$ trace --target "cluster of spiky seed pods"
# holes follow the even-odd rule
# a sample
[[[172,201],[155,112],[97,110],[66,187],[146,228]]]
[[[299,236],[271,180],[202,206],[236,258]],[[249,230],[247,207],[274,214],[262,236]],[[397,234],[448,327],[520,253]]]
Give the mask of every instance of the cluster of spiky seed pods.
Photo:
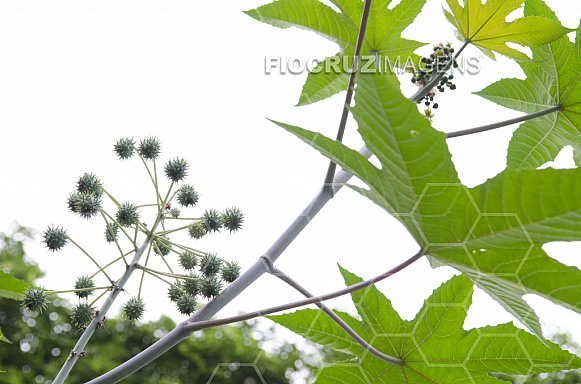
[[[154,237],[151,243],[150,251],[161,257],[166,257],[172,252],[176,253],[179,264],[186,272],[182,275],[170,273],[176,282],[170,282],[169,297],[176,305],[180,313],[190,315],[199,307],[202,299],[212,299],[219,296],[224,285],[233,282],[239,276],[241,268],[239,264],[233,261],[228,262],[211,253],[204,253],[172,242],[166,235],[174,231],[155,232],[147,230],[147,225],[142,218],[141,206],[131,202],[118,203],[105,189],[100,179],[94,173],[85,173],[78,179],[75,190],[68,196],[67,203],[69,210],[85,219],[90,219],[101,214],[105,221],[105,240],[120,247],[120,230],[127,236],[136,250],[136,244],[127,233],[127,229],[133,229],[137,235],[138,231]],[[82,329],[91,322],[97,311],[95,301],[89,303],[89,299],[97,289],[121,290],[99,265],[99,271],[93,275],[79,276],[75,282],[73,291],[80,301],[70,312],[72,323]],[[239,208],[233,207],[220,212],[215,209],[205,210],[201,217],[192,220],[191,224],[181,228],[187,231],[191,238],[199,239],[210,233],[226,229],[232,233],[241,229],[244,221],[244,216]],[[114,151],[121,160],[127,160],[136,154],[144,161],[155,161],[161,153],[161,143],[157,138],[149,137],[137,143],[131,138],[122,138],[115,143]],[[163,221],[171,219],[183,219],[181,209],[195,206],[199,200],[199,194],[191,184],[182,184],[174,194],[178,207],[172,207],[169,201],[162,206],[160,196],[157,204],[149,204],[158,207],[157,218]],[[46,309],[50,292],[42,288],[32,287],[23,294],[23,305],[29,312],[40,313]],[[69,236],[64,228],[52,225],[44,233],[43,242],[50,251],[58,251],[70,242],[78,246]],[[163,173],[173,185],[184,180],[188,173],[189,166],[186,160],[179,158],[167,160]],[[130,320],[138,320],[143,316],[145,304],[140,294],[126,301],[122,309],[125,316]],[[115,202],[117,211],[112,215],[107,214],[103,207],[103,196],[108,196]],[[106,287],[96,287],[94,278],[101,271],[109,280]],[[152,180],[159,196],[156,178]],[[97,265],[96,261],[83,250]]]
[[[226,262],[219,258],[214,254],[208,253],[201,257],[197,256],[189,251],[185,251],[179,255],[180,266],[186,271],[188,278],[173,285],[169,288],[168,293],[169,299],[175,303],[179,312],[188,315],[195,311],[197,304],[197,298],[206,298],[211,299],[219,295],[223,283],[230,283],[237,279],[240,273],[241,267],[235,261]]]
[[[433,102],[436,94],[436,90],[440,92],[444,92],[446,87],[453,91],[457,86],[450,81],[454,78],[451,71],[458,66],[453,54],[454,50],[448,42],[445,46],[441,43],[433,47],[433,53],[428,57],[421,58],[422,67],[415,71],[411,79],[412,83],[422,87],[426,86],[435,76],[437,76],[452,62],[447,74],[442,77],[436,87],[428,92],[425,97],[417,101],[418,104],[423,101],[426,106],[432,105],[433,108],[438,108],[438,104]]]

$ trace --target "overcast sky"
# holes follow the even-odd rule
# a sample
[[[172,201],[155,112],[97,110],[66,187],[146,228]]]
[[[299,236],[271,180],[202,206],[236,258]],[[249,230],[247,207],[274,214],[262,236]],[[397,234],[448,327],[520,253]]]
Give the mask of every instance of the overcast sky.
[[[265,74],[265,57],[323,58],[336,52],[336,46],[316,35],[295,29],[280,30],[254,20],[241,12],[262,5],[266,0],[165,1],[0,1],[0,160],[1,200],[0,231],[9,231],[15,221],[38,230],[37,243],[27,246],[30,255],[48,275],[41,281],[48,289],[69,289],[77,276],[94,272],[94,267],[74,246],[54,255],[42,248],[40,233],[50,224],[63,225],[74,239],[104,263],[117,255],[116,246],[104,243],[102,220],[85,221],[67,211],[66,199],[82,172],[95,172],[118,200],[143,204],[155,202],[149,177],[138,159],[121,162],[112,153],[113,144],[119,137],[143,138],[153,134],[163,141],[163,160],[180,155],[191,163],[189,180],[201,193],[200,203],[186,215],[199,216],[204,209],[237,206],[247,215],[244,230],[234,235],[222,233],[197,242],[183,237],[185,243],[239,261],[245,269],[263,254],[320,189],[329,162],[313,149],[264,119],[268,117],[335,137],[345,93],[307,107],[295,107],[307,74]],[[356,193],[344,188],[325,208],[280,258],[276,265],[318,295],[344,287],[336,263],[367,279],[402,262],[418,250],[411,237],[395,219]],[[494,63],[469,46],[464,54],[483,59],[478,75],[456,77],[457,90],[440,95],[434,126],[443,131],[464,129],[520,115],[470,94],[503,77],[524,77],[518,65],[502,56]],[[508,142],[516,125],[469,137],[449,140],[449,146],[462,181],[469,186],[478,185],[504,169]],[[431,269],[424,259],[398,275],[378,284],[404,317],[412,318],[432,291],[455,272],[448,268]],[[229,305],[219,316],[231,315],[300,299],[300,295],[274,278],[266,275]],[[437,0],[428,0],[427,7],[403,36],[431,44],[418,52],[430,52],[432,43],[449,42],[459,46]],[[513,320],[500,306],[479,291],[469,313],[466,328]],[[182,319],[166,296],[166,286],[150,277],[145,288],[146,321],[166,314],[178,321]],[[581,323],[581,317],[539,298],[526,296],[549,332],[555,324],[571,329]],[[581,2],[546,0],[566,27],[578,27],[581,14]],[[567,264],[581,266],[581,246],[573,243],[545,245],[550,255]],[[353,120],[349,120],[345,142],[354,148],[362,146]],[[561,168],[573,165],[571,150],[565,148],[557,163]],[[331,306],[354,311],[348,297],[332,301]],[[404,94],[411,95],[415,90],[406,76],[402,81]],[[131,295],[137,295],[137,278],[127,288]]]

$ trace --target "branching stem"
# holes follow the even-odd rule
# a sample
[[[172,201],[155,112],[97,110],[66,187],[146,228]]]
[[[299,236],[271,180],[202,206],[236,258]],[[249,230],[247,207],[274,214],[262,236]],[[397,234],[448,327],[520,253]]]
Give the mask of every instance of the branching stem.
[[[203,310],[220,299],[220,297],[208,304],[187,320],[178,325],[161,339],[131,359],[109,372],[87,383],[88,384],[111,384],[119,381],[146,365],[187,337],[195,331],[247,320],[295,308],[328,300],[360,290],[364,289],[404,269],[419,259],[425,254],[426,250],[424,249],[394,268],[373,278],[350,286],[341,290],[328,294],[310,298],[299,301],[241,315],[218,320],[202,321],[196,319]],[[262,273],[266,272],[265,263],[262,257],[248,273],[255,267],[261,269]],[[221,297],[225,295],[232,286],[226,289]]]
[[[314,303],[360,345],[366,350],[383,361],[399,365],[404,365],[404,361],[399,358],[395,358],[377,350],[365,340],[333,311],[331,309],[321,302]],[[297,282],[278,268],[274,267],[269,259],[265,258],[266,264],[270,263],[270,269],[268,272],[277,277],[295,289],[309,299],[315,296],[303,287]],[[368,287],[372,285],[371,283]]]
[[[69,236],[68,240],[72,243],[84,253],[97,267],[101,273],[102,273],[113,285],[115,281],[110,278],[109,276],[94,258],[87,252],[78,244],[71,238]]]

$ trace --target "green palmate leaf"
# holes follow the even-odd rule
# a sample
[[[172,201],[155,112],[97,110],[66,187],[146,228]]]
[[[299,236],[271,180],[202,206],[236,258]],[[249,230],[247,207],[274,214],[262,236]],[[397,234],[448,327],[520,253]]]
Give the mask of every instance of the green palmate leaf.
[[[444,10],[446,18],[456,27],[459,40],[467,41],[475,45],[491,58],[495,60],[494,51],[515,59],[527,61],[531,59],[525,54],[508,46],[507,42],[518,44],[522,46],[539,46],[556,40],[571,31],[557,22],[540,16],[529,16],[509,22],[505,21],[506,17],[521,6],[524,0],[489,0],[482,4],[481,0],[463,0],[463,6],[459,5],[459,0],[445,0],[453,13]]]
[[[0,297],[5,298],[11,299],[18,300],[23,296],[21,295],[27,288],[32,287],[32,285],[21,280],[14,278],[12,274],[6,273],[0,270]]]
[[[356,319],[342,312],[341,317],[353,327],[365,339],[375,348],[389,355],[402,358],[406,364],[399,366],[380,360],[360,347],[353,346],[348,334],[334,323],[322,319],[326,316],[322,311],[308,309],[269,318],[308,339],[325,346],[354,354],[357,358],[329,366],[320,371],[317,378],[316,384],[339,383],[383,383],[387,384],[410,383],[499,383],[499,381],[488,376],[488,372],[502,372],[508,374],[529,374],[581,367],[581,358],[560,349],[558,345],[548,342],[545,347],[538,339],[509,323],[469,330],[463,330],[463,324],[472,301],[473,284],[464,276],[456,276],[435,290],[412,321],[402,320],[392,306],[390,301],[374,287],[353,294],[352,299],[362,319]],[[341,268],[347,286],[359,282],[360,278]]]
[[[327,58],[316,66],[308,76],[297,105],[307,105],[321,100],[347,89],[350,69],[352,64],[363,10],[363,0],[331,0],[340,12],[316,0],[279,0],[244,13],[260,21],[281,28],[295,27],[314,32],[339,45],[339,51],[335,56]],[[423,7],[427,0],[403,0],[392,9],[387,9],[392,0],[372,2],[364,43],[361,54],[366,62],[373,59],[376,66],[389,73],[393,67],[403,68],[410,61],[417,63],[420,58],[412,52],[425,44],[412,40],[404,39],[400,37],[403,30],[412,23]],[[389,76],[392,82],[397,82],[396,76]]]
[[[566,266],[549,257],[541,248],[543,244],[553,241],[581,241],[581,170],[506,171],[476,188],[468,188],[462,185],[453,166],[443,133],[434,130],[418,111],[416,105],[407,99],[381,75],[360,75],[358,82],[353,113],[365,144],[381,163],[380,169],[357,152],[340,143],[313,132],[281,123],[277,124],[299,137],[367,184],[369,189],[349,186],[386,210],[402,223],[426,252],[433,265],[450,265],[465,274],[540,338],[541,330],[537,316],[522,298],[525,293],[538,294],[558,304],[581,313],[581,290],[577,289],[581,276],[579,269]]]
[[[487,87],[476,94],[505,107],[528,113],[537,112],[555,106],[562,107],[558,112],[525,122],[516,130],[510,143],[507,159],[508,167],[512,169],[534,169],[547,162],[554,160],[563,146],[570,145],[574,148],[574,158],[577,165],[581,165],[581,61],[580,30],[578,30],[575,43],[570,42],[567,36],[545,46],[532,48],[534,62],[523,62],[519,63],[526,76],[526,80],[512,79],[503,79]],[[539,15],[558,22],[556,15],[542,0],[526,0],[525,5],[525,15]]]
[[[11,274],[0,271],[0,297],[2,298],[18,300],[22,297],[22,293],[29,287],[33,286],[21,280],[17,279]],[[6,342],[11,343],[4,335],[0,328],[0,341]]]

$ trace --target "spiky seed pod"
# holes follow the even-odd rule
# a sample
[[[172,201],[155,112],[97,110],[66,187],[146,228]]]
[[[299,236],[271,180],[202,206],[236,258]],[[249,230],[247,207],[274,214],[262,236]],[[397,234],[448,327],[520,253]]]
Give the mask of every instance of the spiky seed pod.
[[[160,239],[156,239],[153,244],[154,244],[153,249],[154,253],[158,255],[166,256],[170,253],[171,249],[171,244],[169,244],[169,239],[165,236],[161,236]]]
[[[114,151],[121,160],[127,159],[133,156],[135,148],[135,143],[132,138],[122,138],[118,140],[114,146]]]
[[[205,225],[208,232],[215,231],[219,231],[222,225],[221,218],[217,210],[213,209],[210,209],[205,211],[202,217],[204,225]]]
[[[244,220],[244,216],[239,208],[233,207],[225,210],[225,211],[221,216],[221,222],[223,227],[229,229],[230,233],[238,231],[242,226]]]
[[[132,298],[127,301],[123,307],[123,311],[125,316],[131,321],[135,320],[139,320],[143,315],[145,307],[145,305],[142,299]]]
[[[180,313],[188,316],[196,310],[196,302],[194,296],[187,294],[183,294],[176,302],[177,308]]]
[[[110,243],[115,241],[117,237],[119,231],[119,227],[116,223],[112,222],[108,226],[106,225],[105,231],[105,235],[106,241]]]
[[[188,231],[191,238],[199,239],[206,235],[207,231],[206,226],[202,223],[197,223],[189,228]]]
[[[184,207],[192,206],[196,204],[199,200],[199,196],[197,192],[192,185],[183,185],[178,189],[177,194],[177,200],[180,205]]]
[[[95,286],[94,281],[88,276],[80,276],[75,283],[75,288],[73,289],[81,289],[94,288]],[[93,294],[93,290],[86,290],[82,291],[77,291],[73,293],[80,298],[86,298]]]
[[[37,314],[42,313],[47,308],[49,301],[47,296],[47,292],[42,288],[38,287],[29,287],[23,292],[23,296],[21,300],[23,305],[30,313]]]
[[[145,159],[151,160],[158,158],[161,151],[161,143],[157,138],[153,137],[149,137],[140,141],[138,150],[141,156]]]
[[[171,301],[176,302],[177,302],[182,295],[184,295],[183,287],[181,282],[177,282],[168,289],[168,295]]]
[[[78,327],[81,327],[89,324],[92,320],[94,316],[95,310],[89,303],[79,303],[70,311],[70,316],[72,323]]]
[[[78,197],[79,197],[77,192],[73,192],[68,196],[67,201],[69,210],[74,213],[77,213],[77,207]]]
[[[219,296],[222,286],[219,280],[215,276],[207,277],[200,282],[200,293],[205,297],[210,299]]]
[[[65,230],[61,227],[56,227],[52,226],[46,229],[43,236],[44,240],[43,241],[48,249],[54,252],[60,250],[63,246],[67,244],[68,235]]]
[[[216,254],[209,253],[204,256],[200,262],[200,271],[206,276],[212,276],[219,272],[221,267],[222,261],[218,258]]]
[[[85,193],[93,194],[100,198],[103,192],[102,187],[102,183],[96,175],[92,173],[86,173],[79,177],[77,184],[77,191],[80,193],[87,192]]]
[[[167,178],[174,182],[177,182],[182,180],[186,177],[188,168],[189,167],[185,159],[176,158],[168,161],[165,167],[165,174]]]
[[[183,281],[182,286],[185,292],[190,295],[194,296],[198,294],[200,291],[200,283],[201,279],[198,275],[194,273],[191,273],[187,276],[190,278]]]
[[[81,192],[78,196],[76,203],[76,211],[80,216],[84,218],[89,219],[96,215],[100,212],[101,208],[101,198],[94,194],[86,192]]]
[[[178,218],[180,216],[181,212],[178,208],[174,208],[170,210],[170,215],[174,218]]]
[[[132,225],[137,223],[139,219],[139,213],[135,204],[127,202],[120,205],[116,214],[116,218],[118,223],[122,226],[128,227]]]
[[[196,255],[188,251],[184,251],[179,257],[179,262],[182,267],[186,270],[190,270],[194,268],[197,264],[198,260]]]
[[[236,262],[232,261],[231,262],[227,262],[222,268],[222,278],[225,282],[230,283],[234,281],[239,277],[241,269],[240,265]]]

